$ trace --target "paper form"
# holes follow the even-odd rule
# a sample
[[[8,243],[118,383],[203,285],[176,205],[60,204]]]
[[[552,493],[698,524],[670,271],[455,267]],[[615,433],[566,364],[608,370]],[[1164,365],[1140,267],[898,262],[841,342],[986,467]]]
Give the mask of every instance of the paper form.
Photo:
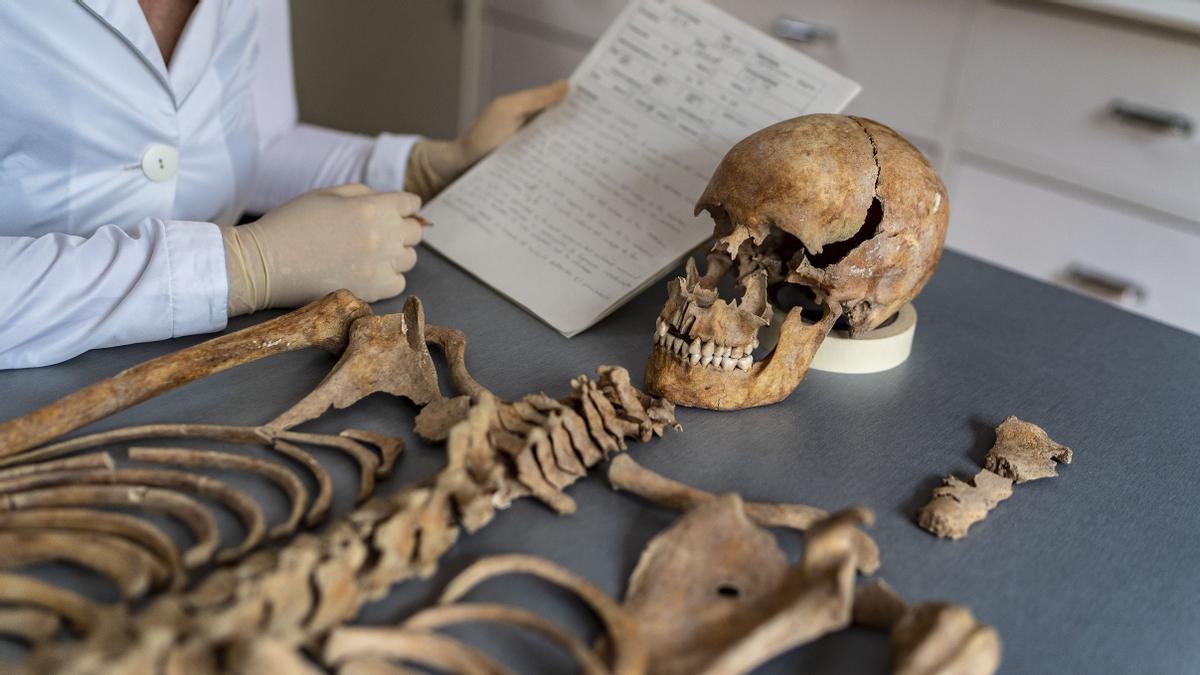
[[[728,148],[759,128],[806,113],[839,111],[858,93],[859,85],[701,0],[631,0],[571,77],[571,90],[565,101],[546,111],[431,201],[421,213],[438,226],[427,230],[423,241],[568,337],[587,328],[660,277],[712,233],[711,219],[693,217],[693,206]]]

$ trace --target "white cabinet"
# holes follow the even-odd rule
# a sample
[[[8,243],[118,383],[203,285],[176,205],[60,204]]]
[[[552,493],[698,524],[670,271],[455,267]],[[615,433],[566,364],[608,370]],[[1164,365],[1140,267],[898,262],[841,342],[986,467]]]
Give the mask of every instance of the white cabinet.
[[[714,3],[768,33],[779,35],[782,20],[813,24],[821,29],[808,41],[785,40],[812,57],[860,83],[864,89],[845,112],[879,120],[909,136],[925,151],[938,145],[946,125],[946,97],[969,14],[970,2],[939,0],[755,0],[718,0]]]
[[[1200,127],[1187,134],[1177,126],[1154,127],[1112,114],[1107,107],[1117,99],[1173,115],[1177,125],[1200,124],[1200,40],[1128,27],[1112,21],[1098,21],[1029,6],[983,2],[977,16],[961,93],[962,148],[1186,218],[1200,219]]]
[[[1065,191],[1057,191],[975,163],[956,163],[951,191],[951,223],[947,245],[1017,271],[1109,300],[1117,300],[1124,308],[1200,334],[1200,238],[1138,214],[1110,207]],[[1100,277],[1089,284],[1088,277]]]

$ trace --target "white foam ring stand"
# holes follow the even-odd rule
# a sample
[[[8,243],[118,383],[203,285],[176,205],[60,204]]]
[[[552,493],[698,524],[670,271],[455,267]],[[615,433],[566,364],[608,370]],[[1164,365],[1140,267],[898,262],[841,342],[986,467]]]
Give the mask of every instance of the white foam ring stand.
[[[829,372],[851,374],[863,374],[880,372],[896,367],[905,361],[911,353],[917,318],[915,308],[909,303],[900,309],[892,322],[855,339],[850,338],[848,331],[835,329],[823,341],[810,365],[812,369]]]

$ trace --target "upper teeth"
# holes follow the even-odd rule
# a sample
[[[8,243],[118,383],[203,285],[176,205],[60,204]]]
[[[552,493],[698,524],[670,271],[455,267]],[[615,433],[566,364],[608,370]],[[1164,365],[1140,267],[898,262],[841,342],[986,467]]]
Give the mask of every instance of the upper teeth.
[[[659,318],[655,328],[654,342],[680,359],[694,366],[710,367],[715,369],[729,371],[735,368],[748,371],[753,363],[752,350],[757,347],[757,339],[751,344],[738,346],[720,345],[710,340],[706,341],[694,336],[690,341],[671,334],[668,323]]]

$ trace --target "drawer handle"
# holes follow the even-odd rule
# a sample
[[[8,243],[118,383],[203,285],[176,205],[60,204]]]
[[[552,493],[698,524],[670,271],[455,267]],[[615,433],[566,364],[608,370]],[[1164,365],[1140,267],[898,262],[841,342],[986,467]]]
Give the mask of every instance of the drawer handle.
[[[1123,305],[1137,305],[1145,300],[1147,293],[1144,287],[1133,281],[1117,277],[1105,271],[1077,263],[1073,263],[1068,266],[1063,275],[1063,279],[1072,286],[1093,296]]]
[[[774,22],[774,34],[780,38],[798,43],[809,44],[819,42],[833,42],[836,38],[836,32],[833,27],[823,24],[793,18],[781,17]]]
[[[1108,110],[1109,114],[1124,122],[1168,133],[1174,133],[1184,136],[1190,136],[1194,127],[1192,119],[1182,114],[1134,103],[1121,99],[1114,99],[1109,105]]]

